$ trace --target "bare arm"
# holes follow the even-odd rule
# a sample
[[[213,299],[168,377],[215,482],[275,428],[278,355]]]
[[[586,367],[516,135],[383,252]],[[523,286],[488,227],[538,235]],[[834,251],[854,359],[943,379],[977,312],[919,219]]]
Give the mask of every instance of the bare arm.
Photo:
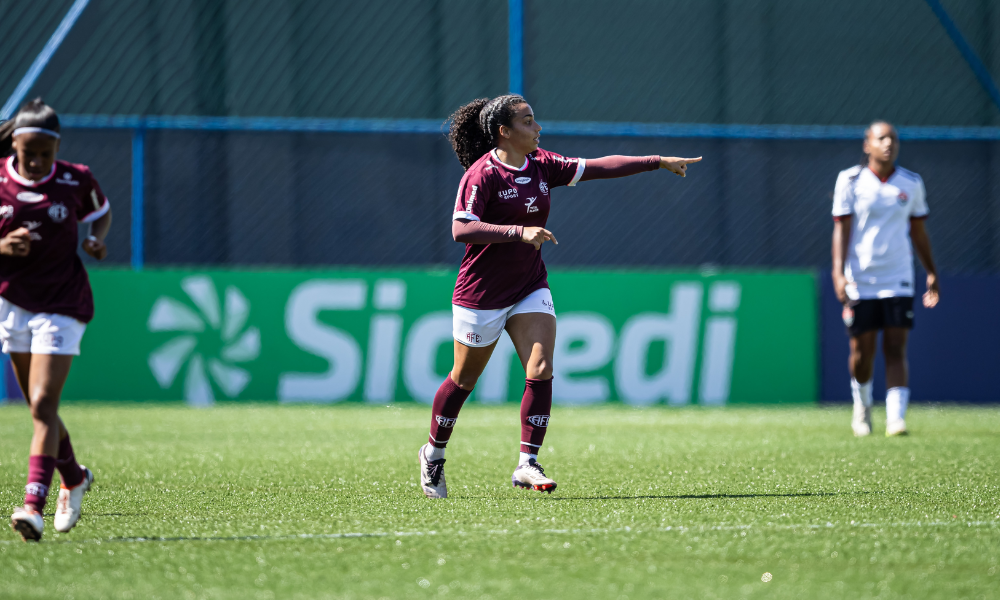
[[[847,281],[844,271],[851,233],[851,227],[853,219],[851,215],[845,215],[837,218],[834,222],[834,226],[832,242],[832,274],[834,289],[838,299],[841,303],[846,305],[849,301],[846,291]]]
[[[87,239],[83,243],[83,250],[98,260],[103,260],[107,255],[107,247],[104,241],[109,231],[112,220],[112,213],[110,207],[106,213],[94,221],[90,225],[90,233]]]
[[[910,236],[916,253],[927,274],[927,290],[923,297],[923,303],[925,307],[932,308],[938,304],[940,292],[936,269],[932,253],[931,245],[923,218],[912,218],[910,222]]]

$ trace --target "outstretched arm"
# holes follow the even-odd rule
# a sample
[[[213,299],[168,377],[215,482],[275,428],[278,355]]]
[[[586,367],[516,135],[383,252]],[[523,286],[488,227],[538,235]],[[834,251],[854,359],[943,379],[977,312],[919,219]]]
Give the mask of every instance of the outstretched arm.
[[[586,159],[585,167],[580,181],[625,177],[648,171],[664,168],[680,176],[685,176],[687,165],[691,163],[700,161],[701,157],[690,159],[671,157],[662,157],[657,155],[637,157],[616,155],[592,159]]]

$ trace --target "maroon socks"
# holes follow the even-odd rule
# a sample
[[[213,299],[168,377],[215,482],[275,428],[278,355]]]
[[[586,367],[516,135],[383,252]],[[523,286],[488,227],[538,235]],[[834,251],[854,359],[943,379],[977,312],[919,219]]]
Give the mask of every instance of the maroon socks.
[[[39,512],[43,511],[56,464],[56,459],[46,455],[36,455],[29,458],[28,482],[25,488],[25,506]]]
[[[459,413],[465,401],[471,392],[462,389],[454,382],[449,374],[435,395],[433,403],[429,443],[436,448],[445,448],[450,438]]]
[[[520,452],[536,456],[543,442],[550,416],[552,403],[552,380],[526,379],[524,394],[522,399],[520,412],[521,424],[521,439]]]
[[[76,460],[71,442],[68,435],[60,441],[58,456],[55,464],[60,474],[62,487],[68,488],[72,488],[78,485],[84,479],[84,472]]]

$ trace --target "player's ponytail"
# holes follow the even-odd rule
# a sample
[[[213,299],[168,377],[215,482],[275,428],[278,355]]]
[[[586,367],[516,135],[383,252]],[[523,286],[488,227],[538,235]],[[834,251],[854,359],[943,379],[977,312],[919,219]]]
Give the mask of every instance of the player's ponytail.
[[[497,145],[500,126],[511,126],[516,107],[527,102],[522,96],[510,94],[491,99],[479,98],[461,107],[452,114],[447,121],[449,129],[448,138],[461,165],[466,169]]]
[[[8,156],[12,151],[11,144],[14,130],[20,128],[35,128],[59,134],[60,130],[60,124],[58,116],[55,110],[49,106],[39,97],[24,104],[13,118],[0,124],[0,156]]]

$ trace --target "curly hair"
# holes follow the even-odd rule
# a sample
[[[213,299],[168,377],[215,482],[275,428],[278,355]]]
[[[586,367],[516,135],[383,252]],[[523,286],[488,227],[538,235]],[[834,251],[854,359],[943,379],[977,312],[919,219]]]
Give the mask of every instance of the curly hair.
[[[61,131],[58,114],[39,97],[24,104],[12,119],[0,123],[0,156],[7,156],[12,153],[11,143],[13,131],[21,127],[37,127],[57,132]]]
[[[509,94],[490,99],[480,98],[463,105],[450,116],[447,122],[449,131],[448,138],[460,163],[466,170],[481,157],[496,146],[499,136],[500,126],[511,126],[516,107],[527,102],[521,95]]]

